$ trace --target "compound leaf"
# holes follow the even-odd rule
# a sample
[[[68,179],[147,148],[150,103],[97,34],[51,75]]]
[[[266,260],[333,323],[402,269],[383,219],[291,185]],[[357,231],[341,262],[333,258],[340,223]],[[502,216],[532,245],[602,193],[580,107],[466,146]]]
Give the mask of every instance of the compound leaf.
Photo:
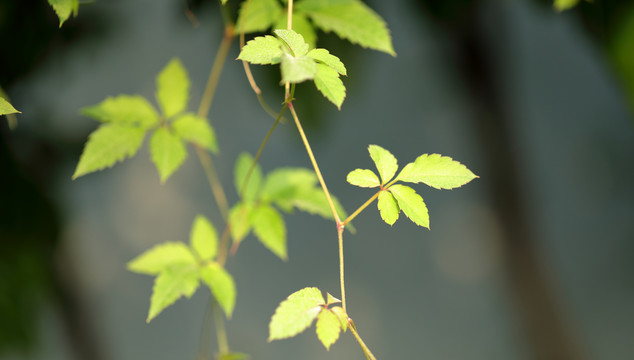
[[[327,32],[332,31],[340,37],[348,40],[353,43],[372,49],[378,50],[389,54],[395,56],[390,34],[385,22],[380,16],[362,2],[358,0],[304,0],[296,5],[297,10],[307,14],[313,22],[315,26]]]
[[[422,182],[429,186],[439,189],[451,189],[462,186],[477,177],[465,166],[449,157],[436,154],[423,154],[416,159],[415,162],[407,164],[398,176],[398,180],[407,182],[418,183]]]
[[[146,321],[149,322],[167,307],[171,305],[182,296],[191,297],[199,286],[199,277],[197,267],[186,264],[166,268],[156,277],[150,302],[150,307],[148,316]]]
[[[191,246],[196,252],[201,260],[211,260],[216,256],[218,248],[218,237],[216,229],[210,221],[205,217],[199,214],[194,220],[190,234],[190,242]]]
[[[340,74],[345,76],[347,75],[347,71],[344,65],[339,58],[331,54],[325,49],[320,48],[316,49],[313,49],[309,51],[307,55],[317,61],[329,66],[330,67],[335,70]]]
[[[308,42],[307,44],[302,35],[293,30],[283,29],[278,29],[273,31],[288,47],[293,57],[303,57],[308,53],[309,47]]]
[[[187,152],[184,144],[180,138],[171,132],[165,127],[161,127],[155,130],[150,140],[150,148],[151,156],[160,176],[161,183],[163,183],[180,167],[187,157]]]
[[[206,119],[199,117],[192,113],[186,113],[179,116],[173,121],[172,126],[176,134],[180,136],[181,138],[204,148],[214,153],[218,153],[218,147],[214,130],[213,129]]]
[[[283,54],[281,62],[281,72],[282,82],[299,83],[304,81],[313,79],[318,71],[317,63],[312,58],[305,56],[295,57],[288,54]]]
[[[286,261],[287,257],[286,234],[286,228],[283,218],[279,212],[269,205],[260,205],[254,209],[252,215],[253,231],[262,244],[280,258]]]
[[[410,187],[403,185],[397,184],[390,187],[389,189],[398,203],[398,205],[408,218],[418,225],[429,229],[429,217],[427,208],[421,196],[416,193],[415,190]]]
[[[236,24],[236,32],[244,31],[245,34],[255,32],[262,32],[270,28],[283,12],[278,0],[251,0],[247,1],[243,1],[241,6]]]
[[[355,169],[348,174],[346,179],[350,184],[361,187],[365,187],[370,188],[377,187],[381,185],[380,181],[377,175],[372,171],[368,169]]]
[[[8,101],[1,96],[0,97],[0,115],[4,115],[16,113],[21,113],[13,107]]]
[[[91,133],[80,158],[76,169],[72,177],[74,179],[89,173],[113,166],[116,162],[121,161],[136,154],[142,144],[145,133],[143,129],[136,127],[126,126],[115,124],[104,124]]]
[[[128,270],[138,273],[151,275],[155,275],[170,267],[178,265],[196,265],[196,259],[188,246],[181,242],[166,242],[156,245],[130,261],[127,265]]]
[[[317,63],[317,70],[314,76],[314,82],[318,90],[330,101],[340,109],[343,102],[346,96],[346,89],[341,79],[337,70],[325,64]]]
[[[336,342],[339,337],[341,330],[341,324],[338,316],[328,309],[324,309],[324,310],[320,312],[317,318],[316,327],[316,333],[319,339],[326,348],[329,351],[330,346]]]
[[[309,46],[310,49],[316,47],[317,35],[314,28],[305,15],[301,13],[293,13],[292,31],[293,30],[301,35]],[[287,29],[287,12],[282,11],[284,12],[280,12],[280,16],[274,26],[274,29]]]
[[[79,4],[79,0],[48,0],[49,3],[53,8],[57,15],[59,19],[60,23],[59,27],[61,28],[63,24],[70,16],[72,14],[76,16],[78,11]]]
[[[380,191],[378,198],[378,209],[383,220],[385,222],[391,226],[397,221],[399,216],[400,210],[399,206],[396,200],[392,194],[388,191]]]
[[[368,150],[372,159],[374,162],[378,171],[382,181],[380,185],[383,185],[390,181],[394,176],[398,168],[397,159],[387,150],[377,145],[369,145]]]
[[[234,279],[224,268],[215,263],[210,263],[210,264],[200,269],[200,277],[205,284],[210,288],[211,292],[216,299],[228,318],[231,318],[233,310],[235,306],[236,298],[237,294]]]
[[[98,121],[115,123],[127,125],[138,125],[145,129],[147,129],[157,124],[159,120],[159,116],[157,112],[147,99],[139,95],[119,95],[112,97],[108,97],[100,103],[95,105],[89,106],[82,108],[81,113]]]
[[[257,37],[247,42],[239,54],[238,59],[254,64],[280,64],[283,53],[280,40],[273,36],[267,35],[265,36]]]
[[[322,310],[324,304],[324,300],[320,290],[314,287],[309,287],[300,290],[292,294],[278,306],[269,324],[269,341],[292,337],[302,332],[309,327]]]
[[[255,164],[249,176],[249,171],[253,163],[253,157],[249,154],[243,151],[239,156],[236,162],[234,173],[234,181],[236,189],[241,198],[246,202],[252,202],[256,200],[260,190],[262,178],[262,171],[259,165]]]
[[[178,58],[174,58],[168,63],[158,75],[156,80],[157,86],[156,98],[162,111],[164,116],[168,118],[182,112],[186,109],[189,96],[190,81],[187,72],[182,63]]]

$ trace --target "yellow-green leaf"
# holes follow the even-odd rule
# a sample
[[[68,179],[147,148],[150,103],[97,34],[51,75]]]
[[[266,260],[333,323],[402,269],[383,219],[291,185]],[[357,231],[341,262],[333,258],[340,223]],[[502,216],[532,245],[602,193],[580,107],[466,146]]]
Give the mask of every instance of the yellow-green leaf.
[[[199,285],[199,281],[198,270],[196,266],[188,265],[173,266],[162,271],[155,280],[153,288],[148,316],[146,321],[149,322],[167,307],[171,305],[177,300],[183,296],[190,297],[194,294]]]
[[[397,184],[390,187],[389,189],[398,203],[399,208],[404,212],[406,216],[416,224],[429,229],[429,217],[427,208],[422,198],[411,188],[404,185]]]
[[[191,246],[196,252],[201,260],[210,260],[216,257],[218,245],[218,237],[216,229],[210,221],[205,217],[199,214],[194,220],[190,234],[190,242]]]
[[[572,8],[578,4],[579,0],[554,0],[554,4],[553,5],[556,10],[561,12],[562,11]]]
[[[262,204],[255,208],[252,214],[253,231],[262,244],[280,258],[285,260],[287,259],[286,228],[283,218],[277,210],[270,206]]]
[[[146,131],[140,128],[115,124],[104,124],[90,134],[75,171],[72,177],[74,179],[89,173],[111,167],[116,163],[136,154],[142,143]]]
[[[345,76],[347,75],[347,71],[344,65],[339,58],[331,54],[325,49],[320,48],[316,49],[311,49],[307,55],[317,61],[329,66],[330,67],[335,70],[340,74]]]
[[[159,120],[159,116],[157,112],[147,99],[139,95],[119,95],[112,97],[108,97],[100,103],[95,105],[89,106],[82,108],[81,113],[98,121],[116,123],[124,125],[138,125],[145,129],[147,129],[157,124]]]
[[[346,179],[350,184],[361,187],[365,187],[370,188],[377,187],[381,185],[380,181],[377,175],[372,171],[368,169],[355,169],[348,174]]]
[[[295,336],[308,328],[323,309],[324,300],[320,290],[314,287],[309,287],[298,291],[292,294],[278,306],[269,324],[269,336],[268,341],[283,339]]]
[[[463,185],[478,177],[462,164],[449,157],[436,154],[423,154],[416,159],[415,162],[407,164],[398,176],[398,180],[406,182],[417,183],[421,182],[434,188],[441,189],[453,189]]]
[[[152,159],[158,171],[162,184],[180,167],[187,157],[187,152],[185,146],[180,138],[172,133],[165,127],[161,127],[154,131],[150,141],[150,150]]]
[[[0,115],[4,115],[16,113],[21,113],[13,107],[7,100],[0,96]]]
[[[314,76],[314,82],[318,90],[330,101],[340,109],[346,96],[346,89],[341,79],[340,79],[338,71],[328,65],[321,63],[317,63],[317,70]]]
[[[290,51],[293,57],[300,57],[305,56],[308,52],[309,46],[304,39],[302,35],[293,30],[283,29],[278,29],[273,31],[287,46]]]
[[[309,46],[309,48],[313,48],[316,46],[317,36],[315,29],[304,14],[295,12],[293,15],[292,30],[302,35],[305,41]],[[276,29],[287,29],[287,12],[283,11],[280,12],[280,16],[272,28]]]
[[[75,17],[77,15],[79,4],[79,0],[48,0],[49,3],[53,8],[57,15],[59,19],[60,23],[60,29],[63,24],[70,16],[72,13]]]
[[[210,288],[211,292],[216,299],[228,318],[231,318],[235,305],[237,293],[233,277],[222,267],[215,263],[210,263],[210,264],[201,269],[200,270],[200,277],[205,284]]]
[[[174,58],[164,67],[158,75],[156,81],[157,89],[156,94],[156,98],[164,116],[168,118],[185,111],[189,98],[190,81],[187,72],[182,63],[178,58]]]
[[[173,121],[172,126],[176,134],[180,136],[181,138],[204,148],[214,153],[218,153],[218,146],[214,130],[206,119],[199,117],[192,113],[186,113],[179,116]]]
[[[380,191],[378,198],[378,208],[380,215],[384,222],[385,222],[391,226],[397,221],[399,216],[400,210],[399,206],[396,200],[392,194],[388,191]]]
[[[328,309],[324,309],[324,310],[320,312],[317,318],[316,327],[316,333],[319,339],[328,351],[330,346],[336,342],[339,337],[341,330],[341,324],[338,316]]]
[[[374,162],[378,171],[382,181],[381,184],[385,184],[391,180],[394,176],[398,168],[397,159],[387,150],[377,145],[369,145],[368,150],[372,159]]]
[[[146,251],[132,260],[127,265],[127,269],[133,272],[151,275],[156,275],[167,268],[177,265],[196,265],[196,259],[189,248],[183,242],[168,242],[156,245],[152,248]]]
[[[253,32],[263,32],[271,27],[283,12],[278,0],[251,0],[247,1],[242,1],[237,22],[236,23],[236,32],[244,31],[245,34]]]
[[[249,154],[243,151],[238,157],[234,170],[234,183],[237,191],[241,198],[246,202],[251,202],[255,201],[259,194],[262,180],[262,171],[259,165],[254,163],[254,158]]]
[[[239,54],[238,59],[254,64],[259,64],[263,65],[268,64],[275,64],[280,63],[283,53],[280,40],[273,36],[268,35],[266,36],[257,37],[252,40],[248,41]]]

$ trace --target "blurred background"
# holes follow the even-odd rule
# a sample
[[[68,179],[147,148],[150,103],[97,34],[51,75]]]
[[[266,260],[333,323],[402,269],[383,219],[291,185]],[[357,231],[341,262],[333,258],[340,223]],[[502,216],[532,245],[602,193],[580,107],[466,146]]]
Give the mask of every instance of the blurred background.
[[[558,14],[548,1],[512,0],[374,1],[366,2],[386,19],[392,32],[397,58],[354,46],[322,32],[318,44],[341,58],[348,68],[346,101],[339,112],[310,85],[298,86],[295,103],[328,184],[349,212],[355,209],[373,193],[346,184],[346,174],[357,167],[372,168],[366,145],[377,144],[389,149],[403,165],[424,153],[441,153],[462,162],[481,177],[464,187],[448,192],[415,185],[430,209],[431,231],[419,228],[402,216],[392,228],[382,222],[373,205],[354,221],[358,233],[345,237],[348,309],[365,341],[379,359],[578,359],[625,360],[634,358],[634,126],[634,4],[630,1],[595,1]],[[199,0],[104,0],[80,5],[79,14],[59,28],[55,14],[45,0],[5,0],[0,3],[0,85],[21,114],[12,119],[0,118],[0,359],[209,359],[216,350],[215,336],[208,322],[209,291],[200,290],[189,300],[180,300],[146,325],[153,278],[125,271],[125,263],[154,244],[186,239],[195,214],[205,214],[221,229],[223,224],[198,162],[192,152],[182,168],[162,186],[145,145],[137,156],[109,170],[70,180],[88,134],[98,125],[78,111],[115,94],[141,94],[153,100],[156,75],[172,57],[180,56],[192,79],[191,109],[197,108],[223,29],[217,2]],[[290,340],[267,343],[268,321],[278,303],[291,293],[309,285],[339,295],[336,231],[332,222],[300,213],[287,216],[289,261],[282,262],[250,237],[227,264],[237,283],[238,296],[234,318],[227,324],[231,348],[257,359],[363,359],[362,351],[347,333],[327,352],[311,330]],[[272,121],[261,109],[246,80],[234,42],[210,114],[222,150],[215,163],[231,202],[238,198],[232,185],[233,163],[241,151],[255,152]],[[279,166],[310,166],[296,130],[289,122],[276,130],[260,161],[265,173]],[[283,100],[276,71],[256,68],[254,72],[268,102],[276,107]]]

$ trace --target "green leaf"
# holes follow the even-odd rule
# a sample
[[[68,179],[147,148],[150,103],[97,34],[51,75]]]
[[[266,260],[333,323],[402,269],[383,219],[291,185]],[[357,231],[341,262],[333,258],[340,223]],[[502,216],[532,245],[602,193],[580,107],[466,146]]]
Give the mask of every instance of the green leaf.
[[[329,293],[327,293],[327,297],[326,306],[330,306],[331,304],[340,303],[341,303],[341,300],[337,299],[339,298],[336,298]]]
[[[553,5],[556,10],[560,12],[566,10],[570,9],[577,5],[579,1],[580,0],[554,0],[554,4]]]
[[[213,295],[216,299],[228,318],[231,318],[235,305],[237,292],[233,278],[224,268],[215,263],[211,263],[200,270],[200,277],[205,284],[209,287]]]
[[[281,63],[281,70],[282,82],[299,83],[304,81],[313,79],[317,72],[317,63],[311,58],[306,56],[294,57],[288,54],[284,54]]]
[[[181,62],[178,58],[174,58],[168,63],[158,75],[156,80],[157,86],[156,98],[165,117],[169,118],[177,114],[182,112],[186,109],[189,98],[190,81],[186,70]]]
[[[16,113],[20,113],[20,111],[16,110],[7,100],[0,96],[0,115],[4,115]]]
[[[234,172],[234,181],[236,189],[238,193],[245,202],[252,202],[256,200],[260,190],[262,179],[262,171],[259,165],[255,164],[248,179],[247,176],[248,175],[254,160],[250,154],[245,152],[241,153],[236,161]],[[245,186],[245,180],[247,181]]]
[[[398,205],[408,218],[418,225],[429,229],[429,217],[427,208],[422,198],[410,187],[404,185],[396,184],[389,188],[398,203]]]
[[[340,307],[336,306],[329,309],[338,317],[342,328],[344,332],[347,330],[348,322],[348,316],[344,310]]]
[[[242,241],[249,233],[253,225],[253,219],[252,215],[253,209],[253,205],[250,204],[238,203],[231,209],[229,217],[230,225],[231,223],[230,230],[232,235],[233,241],[238,243]]]
[[[317,27],[327,32],[332,31],[340,37],[348,40],[353,43],[372,49],[378,50],[389,54],[395,56],[390,34],[384,20],[376,13],[359,0],[304,0],[297,3],[296,10],[306,13]]]
[[[309,287],[298,291],[292,294],[278,306],[269,324],[269,336],[268,341],[283,339],[295,336],[308,328],[323,309],[324,300],[320,290],[314,287]]]
[[[255,39],[248,41],[242,49],[238,57],[238,59],[254,64],[280,64],[283,53],[280,40],[272,36],[268,35],[266,36],[256,37]]]
[[[293,202],[293,205],[300,210],[313,214],[319,215],[326,219],[333,220],[333,215],[325,195],[320,187],[315,187],[308,190],[308,189],[299,194]],[[347,215],[337,198],[331,194],[332,199],[336,210],[340,218],[341,219],[345,219]],[[353,231],[352,226],[349,230]]]
[[[283,42],[288,48],[290,50],[293,57],[301,57],[305,56],[308,52],[309,46],[304,39],[302,35],[298,33],[293,30],[283,29],[278,29],[273,31]]]
[[[304,191],[312,189],[318,181],[314,171],[304,168],[299,167],[295,168],[291,167],[285,167],[276,169],[268,173],[263,185],[261,199],[268,202],[275,202],[279,207],[288,212],[292,210],[294,200]]]
[[[388,191],[380,191],[378,198],[378,209],[383,220],[385,222],[391,226],[397,221],[399,216],[400,210],[399,206],[396,200],[392,194]]]
[[[163,183],[180,167],[187,157],[187,152],[185,146],[180,138],[172,133],[165,127],[161,127],[154,131],[150,141],[150,151],[152,156],[152,160],[156,167],[160,176],[161,183]]]
[[[59,27],[61,28],[63,24],[70,16],[72,14],[76,16],[78,11],[79,4],[79,0],[48,0],[49,4],[52,6],[58,17],[60,21]]]
[[[329,351],[330,346],[336,342],[339,337],[341,330],[341,324],[338,316],[328,309],[324,309],[324,310],[320,312],[317,318],[316,327],[316,332],[319,339],[326,348]]]
[[[283,260],[287,260],[286,229],[284,221],[279,212],[269,205],[260,205],[252,212],[253,229],[255,234],[263,245]]]
[[[377,175],[372,171],[368,169],[355,169],[348,174],[346,179],[350,184],[361,187],[365,187],[370,188],[377,187],[381,185],[380,181]]]
[[[159,116],[155,109],[145,97],[138,95],[119,95],[114,97],[108,97],[103,101],[96,105],[85,107],[81,110],[82,114],[102,122],[110,122],[125,125],[138,125],[145,129],[147,129],[157,124],[159,120]]]
[[[239,13],[236,28],[236,32],[244,31],[245,34],[255,32],[262,32],[270,28],[283,12],[278,0],[252,0],[248,1],[243,1]]]
[[[218,237],[216,229],[208,219],[201,215],[197,215],[193,223],[190,235],[190,240],[191,246],[196,252],[201,260],[211,260],[216,256],[218,248]]]
[[[181,242],[167,242],[156,245],[127,263],[127,269],[130,271],[143,274],[154,275],[158,274],[162,271],[170,267],[180,265],[196,265],[197,262],[195,257],[188,246]]]
[[[317,70],[314,76],[314,82],[318,90],[330,101],[340,109],[343,102],[346,96],[346,89],[336,70],[327,65],[318,62],[317,66]]]
[[[74,179],[92,172],[113,166],[116,162],[121,161],[136,154],[142,144],[145,133],[143,129],[115,124],[104,124],[91,133],[80,158],[76,169],[72,177]]]
[[[394,176],[398,168],[397,159],[387,150],[377,145],[369,145],[368,150],[372,159],[374,162],[380,175],[382,181],[381,184],[383,185],[390,181]]]
[[[331,54],[326,49],[318,48],[319,49],[314,49],[310,51],[307,55],[317,61],[329,66],[330,67],[335,70],[340,74],[345,76],[347,75],[347,71],[344,65],[339,58]]]
[[[398,176],[398,180],[406,182],[417,183],[421,182],[434,188],[441,189],[453,189],[463,185],[478,177],[465,166],[449,157],[436,154],[423,154],[416,159],[415,162],[407,164]]]
[[[293,30],[301,35],[309,46],[310,49],[316,47],[317,35],[314,28],[307,18],[304,14],[295,12],[293,15],[292,30]],[[280,16],[272,28],[276,29],[287,29],[287,12],[280,12]]]
[[[204,148],[214,153],[218,153],[218,147],[214,130],[205,119],[191,113],[186,113],[179,116],[173,121],[172,126],[176,134],[180,136],[181,138]]]
[[[153,292],[151,297],[149,313],[146,321],[149,322],[167,307],[171,305],[182,296],[191,297],[195,292],[199,285],[198,268],[195,266],[185,264],[181,265],[176,265],[163,270],[157,277],[154,283]]]

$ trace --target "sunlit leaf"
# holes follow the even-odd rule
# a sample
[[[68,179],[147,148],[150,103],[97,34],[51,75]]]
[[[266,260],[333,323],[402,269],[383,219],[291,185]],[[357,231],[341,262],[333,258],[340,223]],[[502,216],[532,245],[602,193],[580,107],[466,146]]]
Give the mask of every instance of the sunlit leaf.
[[[250,0],[248,1],[242,1],[237,22],[236,23],[236,31],[239,32],[244,31],[245,34],[253,32],[263,32],[271,27],[280,16],[283,13],[282,8],[278,0]]]
[[[213,295],[228,318],[231,318],[235,305],[237,293],[233,277],[222,267],[215,263],[210,263],[210,264],[200,269],[200,278],[210,289]]]
[[[157,88],[156,97],[164,116],[168,118],[178,114],[182,112],[186,109],[189,98],[190,81],[187,72],[182,63],[178,58],[174,58],[168,63],[158,75],[156,80]]]
[[[269,324],[269,341],[292,337],[302,332],[308,328],[323,309],[324,300],[320,290],[314,287],[310,287],[298,291],[292,294],[278,306]]]
[[[308,52],[309,46],[304,39],[302,35],[293,30],[283,29],[277,29],[273,31],[287,46],[290,51],[293,57],[301,57],[305,56]]]
[[[385,52],[391,55],[395,55],[390,34],[384,20],[375,12],[359,0],[304,0],[296,4],[297,10],[307,14],[317,27],[327,32],[332,31],[340,37],[349,41],[365,47]]]
[[[147,129],[157,124],[159,120],[159,116],[155,109],[145,97],[138,95],[119,95],[112,97],[108,97],[100,103],[95,105],[89,106],[82,108],[81,113],[98,121],[116,123],[124,125],[138,125],[145,129]]]
[[[61,28],[63,24],[70,16],[72,14],[76,16],[78,11],[79,4],[79,0],[48,0],[48,2],[53,8],[57,15],[59,19],[60,23],[59,27]]]
[[[339,74],[343,75],[347,75],[347,71],[344,65],[339,58],[329,53],[329,51],[325,49],[317,48],[319,49],[313,49],[309,51],[307,55],[317,61],[327,65],[338,72]]]
[[[348,321],[348,316],[344,310],[340,307],[339,306],[335,306],[330,308],[330,309],[338,318],[341,324],[341,327],[345,333],[346,329],[347,331]]]
[[[231,209],[229,217],[230,225],[231,223],[230,229],[232,236],[234,242],[240,242],[248,235],[251,230],[253,225],[253,220],[252,213],[254,206],[251,204],[238,203]]]
[[[191,297],[195,292],[199,285],[198,270],[196,266],[188,265],[176,265],[163,270],[156,278],[154,284],[151,299],[149,313],[146,321],[149,322],[167,307],[171,305],[182,296]]]
[[[260,190],[262,179],[262,170],[258,164],[255,164],[249,176],[249,171],[252,167],[254,158],[250,154],[243,152],[238,157],[234,170],[234,183],[237,191],[241,196],[242,199],[247,202],[252,202],[256,200]]]
[[[16,113],[20,113],[20,111],[16,110],[7,100],[0,96],[0,115],[4,115]]]
[[[368,169],[355,169],[348,174],[346,179],[348,183],[357,186],[370,188],[377,187],[381,185],[380,181],[377,175],[372,171]]]
[[[196,252],[201,260],[210,260],[216,257],[218,245],[218,237],[216,229],[210,221],[202,215],[198,215],[194,220],[190,234],[190,240],[191,246]]]
[[[288,212],[292,210],[294,200],[304,191],[310,191],[318,181],[314,171],[306,168],[296,167],[285,167],[275,169],[267,174],[262,190],[261,197],[263,201],[274,202],[284,210]]]
[[[285,53],[282,57],[281,66],[281,72],[282,82],[297,83],[313,79],[317,73],[318,65],[312,58],[305,56],[295,57]]]
[[[314,28],[307,18],[304,14],[295,12],[293,15],[292,24],[292,30],[293,30],[301,35],[309,46],[310,49],[316,47],[317,35]],[[287,29],[287,12],[280,12],[280,16],[272,28],[276,29]]]
[[[407,164],[398,176],[398,180],[406,182],[418,183],[422,182],[429,186],[439,189],[452,189],[461,186],[478,177],[465,166],[449,157],[436,154],[423,154],[416,159],[415,162]]]
[[[341,303],[341,300],[333,296],[329,293],[327,293],[327,297],[326,306],[337,303]]]
[[[150,150],[152,159],[159,173],[161,182],[164,183],[183,163],[187,156],[187,152],[185,146],[180,138],[171,132],[165,127],[161,127],[155,130],[150,140]]]
[[[218,153],[218,147],[215,133],[213,129],[206,119],[198,117],[197,115],[190,113],[186,113],[179,116],[173,121],[172,126],[176,134],[185,140],[200,146],[214,153]]]
[[[429,217],[427,208],[422,198],[416,193],[414,189],[404,185],[397,184],[390,187],[389,189],[392,193],[397,201],[400,208],[408,218],[418,225],[429,229]]]
[[[177,265],[196,265],[196,259],[187,245],[181,242],[167,242],[156,245],[152,248],[146,251],[132,260],[127,265],[127,269],[133,272],[151,275],[155,275],[168,268]]]
[[[314,82],[318,90],[330,101],[340,109],[343,102],[346,96],[346,89],[336,70],[326,64],[318,63],[316,72],[314,75]]]
[[[145,133],[143,129],[136,127],[126,126],[115,124],[104,124],[90,134],[75,171],[72,177],[74,179],[89,173],[111,167],[116,163],[136,154],[142,144]]]
[[[275,64],[280,63],[283,53],[280,40],[273,36],[268,35],[266,36],[256,37],[255,39],[248,41],[242,49],[238,57],[239,60],[243,60],[253,64]]]
[[[396,200],[392,194],[388,191],[380,191],[378,198],[378,209],[383,220],[385,222],[391,226],[397,221],[399,216],[400,210],[399,206]]]
[[[368,150],[372,159],[376,166],[382,181],[381,184],[383,185],[390,181],[394,176],[398,168],[397,159],[387,150],[377,145],[369,145]]]
[[[287,258],[286,233],[285,223],[279,212],[272,207],[267,205],[260,205],[254,209],[252,215],[253,231],[262,244],[279,257],[285,261]]]
[[[319,339],[324,346],[329,350],[330,346],[336,342],[339,337],[341,330],[341,324],[338,316],[328,309],[324,309],[324,310],[320,312],[317,318],[316,327],[316,332]]]

